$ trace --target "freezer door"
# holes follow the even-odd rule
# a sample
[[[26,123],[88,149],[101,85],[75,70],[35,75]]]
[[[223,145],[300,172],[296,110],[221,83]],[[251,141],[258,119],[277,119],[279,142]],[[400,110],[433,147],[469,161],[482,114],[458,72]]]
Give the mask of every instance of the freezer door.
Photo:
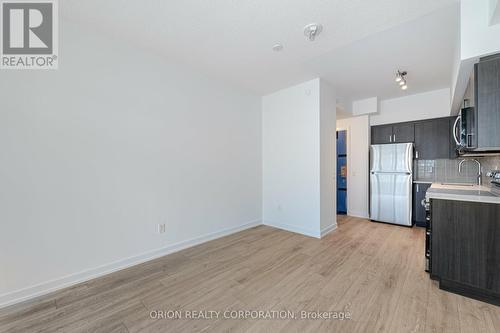
[[[391,172],[412,173],[413,151],[413,143],[405,143],[403,144],[396,144],[374,145],[371,146],[370,157],[371,172]]]
[[[372,172],[370,176],[371,194],[371,203],[370,207],[372,220],[408,226],[412,226],[412,175],[409,173],[382,173]]]

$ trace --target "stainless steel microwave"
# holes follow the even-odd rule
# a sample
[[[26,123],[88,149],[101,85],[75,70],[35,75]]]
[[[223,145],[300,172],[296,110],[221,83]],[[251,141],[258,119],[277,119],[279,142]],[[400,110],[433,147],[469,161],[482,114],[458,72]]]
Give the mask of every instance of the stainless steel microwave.
[[[460,153],[464,153],[475,149],[478,147],[477,142],[477,130],[475,108],[473,107],[462,108],[454,124],[453,130],[452,134],[457,145],[457,151]]]

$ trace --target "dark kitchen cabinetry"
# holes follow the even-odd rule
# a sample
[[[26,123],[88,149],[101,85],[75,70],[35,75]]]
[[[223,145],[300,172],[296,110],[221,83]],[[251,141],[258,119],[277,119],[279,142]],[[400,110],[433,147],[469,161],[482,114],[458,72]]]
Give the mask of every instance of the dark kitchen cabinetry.
[[[440,281],[440,288],[496,304],[500,304],[500,204],[431,199],[431,228],[432,232],[431,243],[431,276]]]
[[[433,119],[417,122],[415,125],[415,157],[419,159],[430,160],[434,159],[449,158],[450,156],[450,140],[451,134],[450,123],[450,119],[448,118],[441,118]]]
[[[453,134],[456,117],[449,117],[449,129],[448,133],[450,133],[448,140],[449,140],[449,159],[456,159],[458,156],[457,145],[454,138]]]
[[[402,143],[414,142],[414,123],[400,123],[396,124],[384,125],[376,126],[371,127],[371,138],[372,144]]]
[[[425,199],[426,193],[432,184],[422,183],[416,183],[413,187],[413,210],[412,208],[413,216],[413,221],[417,226],[424,227],[426,226],[426,212],[425,207],[421,204]]]
[[[402,123],[398,124],[394,124],[393,127],[393,142],[396,143],[403,143],[414,142],[415,138],[415,124],[413,123]]]
[[[373,126],[371,129],[371,140],[372,144],[381,144],[392,143],[393,133],[393,129],[392,125],[384,125],[380,126]]]
[[[404,143],[415,142],[415,158],[431,160],[434,159],[441,159],[456,158],[456,145],[452,136],[452,129],[456,117],[447,117],[411,122],[391,124],[376,126],[371,126],[371,138],[372,144]]]
[[[500,145],[500,56],[496,56],[481,60],[475,67],[475,82],[477,129],[477,142],[479,150],[497,150]]]

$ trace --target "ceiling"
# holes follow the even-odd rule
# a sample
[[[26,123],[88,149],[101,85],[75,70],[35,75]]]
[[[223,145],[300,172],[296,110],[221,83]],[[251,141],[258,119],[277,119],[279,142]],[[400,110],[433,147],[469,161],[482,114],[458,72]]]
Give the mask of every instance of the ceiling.
[[[441,9],[430,14],[410,22],[404,23],[394,28],[370,36],[324,54],[306,62],[308,68],[337,86],[341,97],[345,101],[354,100],[376,96],[380,99],[394,98],[443,88],[449,88],[452,82],[453,60],[455,56],[455,47],[458,43],[459,35],[459,6],[452,6]],[[398,68],[407,72],[408,91],[402,91],[395,81],[395,73]]]
[[[66,0],[60,3],[61,15],[66,19],[92,26],[110,35],[159,54],[167,60],[177,62],[203,73],[244,88],[257,94],[266,94],[318,76],[332,82],[345,100],[375,96],[383,98],[395,97],[402,94],[393,81],[394,73],[397,68],[408,70],[409,94],[450,85],[453,48],[458,30],[458,0],[277,0],[184,0],[180,1],[150,0],[137,1],[121,0],[117,6],[117,0]],[[303,27],[310,22],[322,23],[325,29],[315,42],[308,41],[303,34]],[[285,46],[282,52],[272,52],[272,45],[279,41]]]

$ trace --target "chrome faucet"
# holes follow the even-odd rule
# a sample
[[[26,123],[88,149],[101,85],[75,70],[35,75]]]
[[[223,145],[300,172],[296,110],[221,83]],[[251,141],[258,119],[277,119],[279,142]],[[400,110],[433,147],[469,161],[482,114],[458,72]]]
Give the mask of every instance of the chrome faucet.
[[[462,165],[467,161],[472,161],[477,163],[478,164],[478,168],[477,183],[480,187],[482,184],[482,170],[481,163],[476,159],[464,159],[460,161],[458,167],[458,172],[461,173],[462,169]]]

